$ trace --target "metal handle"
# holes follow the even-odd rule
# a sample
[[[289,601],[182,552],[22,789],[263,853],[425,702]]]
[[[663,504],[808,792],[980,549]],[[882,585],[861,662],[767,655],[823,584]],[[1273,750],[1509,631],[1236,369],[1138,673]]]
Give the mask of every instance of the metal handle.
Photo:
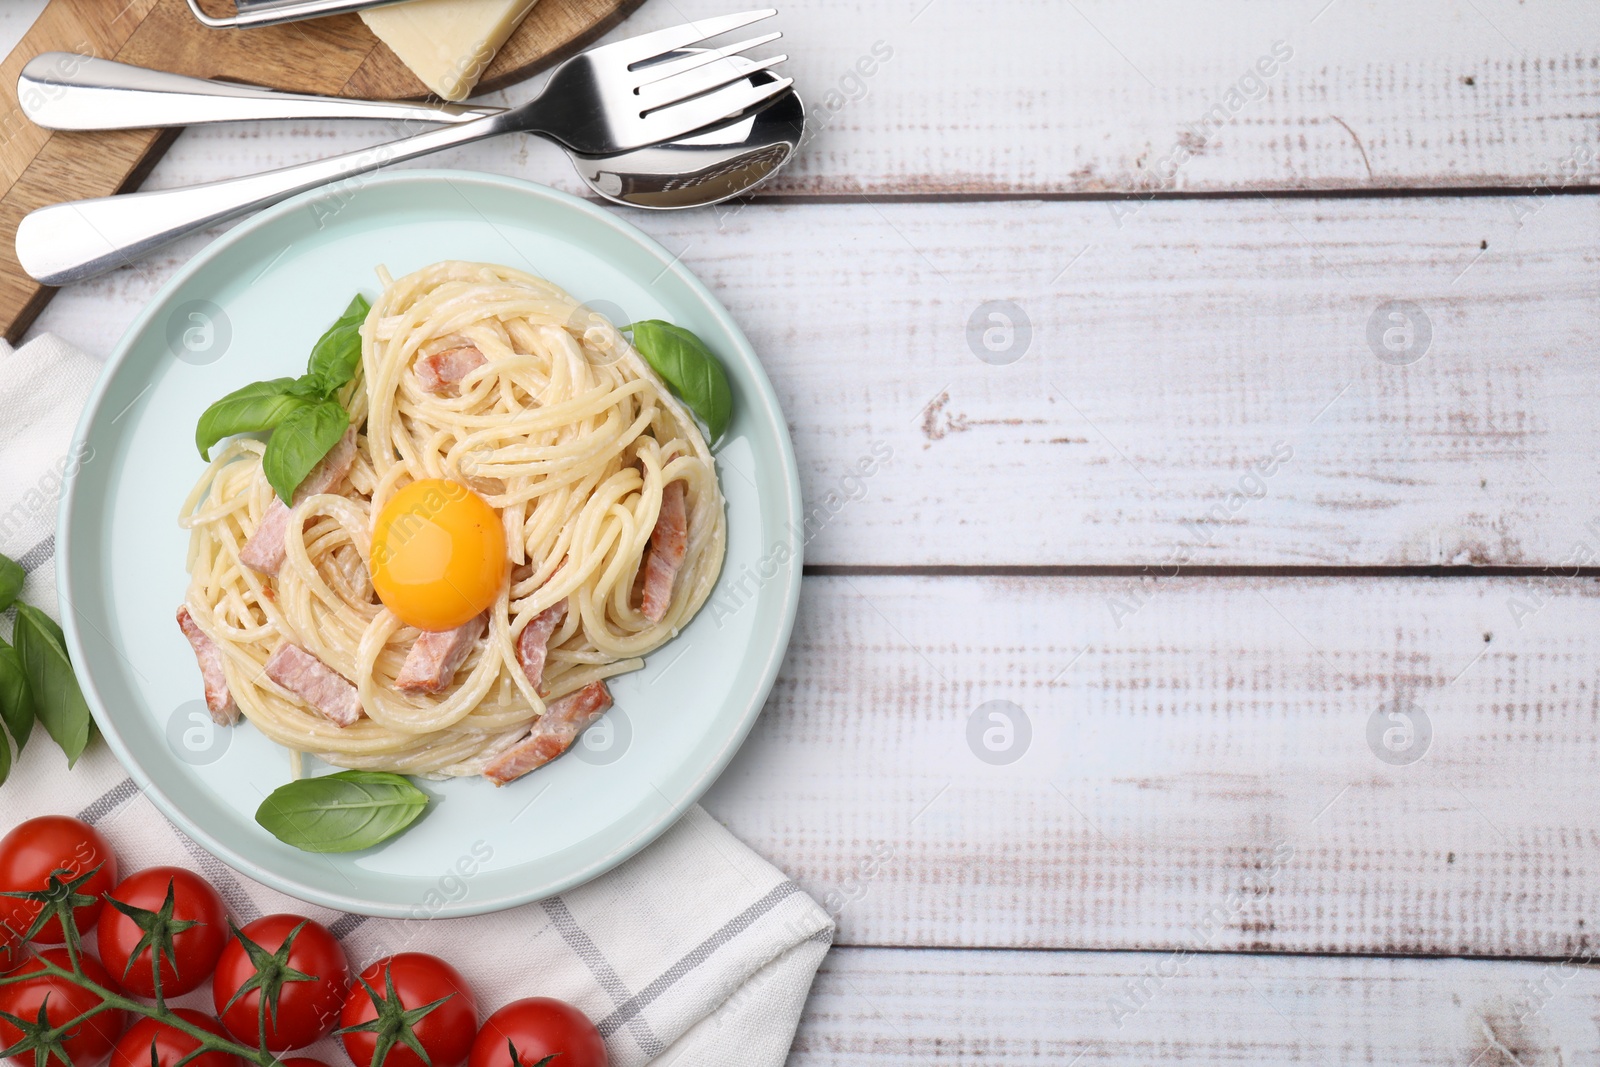
[[[210,28],[247,28],[267,26],[369,8],[397,2],[399,0],[238,0],[234,17],[218,18],[208,15],[195,0],[188,0],[188,5],[198,21]]]
[[[127,264],[183,236],[267,206],[324,183],[356,178],[387,165],[490,137],[511,127],[497,114],[351,153],[259,174],[188,187],[67,202],[38,209],[26,216],[18,227],[15,244],[19,263],[31,277],[47,285],[63,285],[83,280]],[[360,183],[353,182],[338,195],[357,195]]]
[[[46,52],[27,62],[18,79],[18,97],[25,115],[37,125],[53,130],[99,130],[177,126],[227,121],[271,119],[364,118],[425,123],[460,123],[497,113],[502,109],[452,105],[359,100],[284,92],[194,78],[67,52]]]

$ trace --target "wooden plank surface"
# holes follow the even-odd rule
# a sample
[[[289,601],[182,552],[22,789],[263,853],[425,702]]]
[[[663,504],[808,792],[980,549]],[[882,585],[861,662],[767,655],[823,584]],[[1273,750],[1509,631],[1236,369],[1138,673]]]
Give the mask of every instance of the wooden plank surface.
[[[1600,985],[1594,970],[1569,964],[1222,956],[1173,957],[1159,954],[967,952],[834,948],[819,973],[790,1058],[790,1067],[892,1067],[960,1063],[1148,1067],[1156,1062],[1271,1067],[1293,1064],[1408,1064],[1420,1067],[1570,1067],[1600,1059],[1595,1017]]]
[[[1120,222],[1099,202],[752,206],[720,220],[708,213],[630,216],[711,285],[749,335],[776,385],[796,444],[808,506],[823,509],[806,561],[826,565],[1278,565],[1561,564],[1590,532],[1600,491],[1600,424],[1592,417],[1593,339],[1600,327],[1599,199],[1553,197],[1519,220],[1522,198],[1432,198],[1346,201],[1160,201]],[[193,240],[145,264],[66,291],[41,323],[92,351],[108,352],[134,311],[201,241]],[[984,348],[985,303],[1007,300],[1029,320],[1008,353]],[[1388,304],[1401,299],[1415,308],[1411,353],[1384,348]],[[863,480],[858,468],[877,453],[891,456]]]
[[[1385,953],[1561,957],[1590,948],[1600,896],[1600,845],[1591,785],[1600,748],[1593,666],[1600,654],[1600,589],[1593,580],[1471,579],[1000,579],[844,577],[807,579],[796,633],[776,689],[750,740],[704,802],[710,811],[841,915],[838,942],[853,945]]]
[[[1401,5],[1362,0],[1151,2],[1129,6],[1110,0],[1082,0],[1057,11],[1019,0],[897,0],[887,3],[829,0],[782,10],[788,66],[811,109],[811,137],[801,159],[763,194],[827,197],[956,195],[1013,196],[1504,187],[1589,188],[1600,176],[1600,127],[1595,100],[1600,88],[1600,10],[1582,0],[1520,4],[1502,0],[1429,0]],[[277,166],[395,136],[370,124],[246,124],[189,133],[157,176],[168,185],[229,175],[240,162]],[[583,188],[557,148],[530,138],[454,152],[454,164],[528,176],[576,192]],[[629,35],[727,8],[720,0],[651,0],[610,37]],[[491,99],[522,100],[531,85]]]
[[[810,103],[840,100],[771,195],[823,202],[631,218],[708,281],[756,342],[790,418],[810,507],[824,507],[807,560],[841,568],[969,566],[1350,566],[1592,563],[1600,549],[1592,408],[1596,207],[1591,196],[1545,196],[1596,184],[1599,11],[1587,3],[1146,3],[1081,0],[1048,14],[1023,2],[825,1],[783,11],[790,65]],[[808,578],[794,648],[755,735],[705,803],[840,916],[840,941],[818,978],[792,1064],[950,1063],[1571,1065],[1600,1059],[1594,972],[1561,961],[1589,955],[1597,903],[1595,585],[1590,579],[932,578],[849,576]],[[393,136],[376,124],[256,124],[186,133],[150,180],[168,187],[314,158]],[[201,238],[145,264],[65,292],[39,323],[101,354]],[[435,159],[580,189],[564,157],[542,142],[514,138]],[[1033,337],[1016,363],[984,363],[967,338],[974,311],[998,299],[1023,308]],[[1368,341],[1368,326],[1391,299],[1421,308],[1433,338],[1416,363]],[[1509,188],[1537,195],[1467,198],[1268,200],[1253,193]],[[1151,193],[1247,194],[1228,202],[949,203],[951,199]],[[709,0],[648,1],[621,34],[715,9]],[[1295,53],[1233,110],[1226,95],[1280,39]],[[1366,958],[1358,953],[1541,957],[1547,961]],[[1258,482],[1245,480],[1283,442],[1294,450]],[[1194,125],[1221,102],[1227,122],[1200,138]],[[1019,709],[1030,733],[1020,759],[1002,762],[1017,734]],[[883,447],[893,456],[857,482],[851,473]],[[1191,156],[1164,178],[1159,165],[1180,147]]]

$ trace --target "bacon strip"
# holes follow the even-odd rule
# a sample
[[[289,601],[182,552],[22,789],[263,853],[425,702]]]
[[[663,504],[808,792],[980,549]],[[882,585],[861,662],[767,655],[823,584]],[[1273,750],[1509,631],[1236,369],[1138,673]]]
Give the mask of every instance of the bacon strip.
[[[472,371],[488,362],[479,349],[471,345],[448,349],[418,358],[414,364],[414,370],[423,388],[433,394],[443,396],[458,396],[460,382]]]
[[[263,575],[276,576],[286,556],[286,543],[291,507],[275,496],[258,527],[240,552],[240,561]],[[336,486],[348,473],[356,457],[355,431],[353,427],[308,474],[291,498],[295,506],[311,496],[326,492]]]
[[[487,613],[482,613],[464,625],[448,631],[422,632],[409,650],[395,683],[396,688],[409,693],[439,693],[450,685],[458,669],[468,657],[487,626]]]
[[[295,695],[338,726],[347,727],[355,723],[363,712],[356,687],[316,657],[299,646],[285,643],[271,656],[264,667],[266,675],[277,684]]]
[[[189,611],[185,605],[179,609],[176,616],[178,624],[191,645],[197,660],[203,679],[206,705],[213,721],[219,725],[233,725],[239,720],[240,711],[227,685],[221,651],[217,646],[195,623]]]
[[[657,522],[652,532],[645,562],[646,567],[641,611],[651,622],[660,622],[668,611],[676,575],[685,558],[687,549],[687,515],[683,481],[672,481],[665,486]]]
[[[548,641],[564,620],[568,611],[568,599],[563,599],[534,617],[524,628],[518,638],[517,647],[518,660],[525,675],[536,691],[541,687],[548,651]]]
[[[604,681],[596,681],[581,689],[549,704],[544,715],[534,723],[530,735],[495,758],[485,769],[484,775],[496,785],[503,785],[542,766],[564,753],[581,733],[612,705],[611,695]]]

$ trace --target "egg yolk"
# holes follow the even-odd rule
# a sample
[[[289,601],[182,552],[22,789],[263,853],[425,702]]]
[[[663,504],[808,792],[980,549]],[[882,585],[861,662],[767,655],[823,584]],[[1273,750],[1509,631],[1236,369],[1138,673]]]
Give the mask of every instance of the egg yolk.
[[[504,530],[497,512],[477,494],[455,481],[424,478],[400,489],[380,511],[372,535],[370,568],[373,585],[382,602],[403,622],[427,631],[444,631],[464,624],[489,607],[500,593],[508,567]]]

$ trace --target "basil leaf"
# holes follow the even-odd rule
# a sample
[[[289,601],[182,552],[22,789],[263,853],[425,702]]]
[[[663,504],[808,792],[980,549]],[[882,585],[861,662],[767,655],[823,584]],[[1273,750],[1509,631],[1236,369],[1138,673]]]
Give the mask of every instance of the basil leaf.
[[[47,732],[66,753],[70,768],[84,751],[91,735],[92,719],[69,659],[60,626],[36,608],[19,602],[13,638],[22,661],[35,712]]]
[[[296,384],[294,379],[281,378],[249,384],[231,393],[214,403],[203,412],[196,429],[196,444],[203,459],[209,460],[209,449],[223,438],[242,433],[272,430],[294,412],[310,405],[312,401],[290,393]]]
[[[314,381],[322,399],[330,397],[352,379],[361,359],[361,340],[360,329],[370,309],[370,305],[363,295],[357,294],[337,321],[322,335],[313,348],[308,364],[305,380]]]
[[[320,378],[308,373],[295,380],[288,390],[289,395],[303,398],[313,403],[321,402],[325,397]]]
[[[280,787],[267,797],[256,813],[256,822],[286,844],[308,852],[350,852],[370,848],[396,835],[414,822],[427,806],[429,797],[403,776],[385,772],[346,770],[334,774],[295,781]]]
[[[0,612],[7,610],[16,600],[23,586],[26,575],[20,564],[0,553]]]
[[[23,661],[16,648],[0,638],[0,718],[16,743],[17,751],[21,752],[30,734],[35,718],[35,713]],[[4,739],[0,736],[0,747],[4,746]]]
[[[634,346],[654,370],[666,381],[673,391],[706,424],[712,443],[722,436],[732,415],[732,394],[728,379],[720,363],[703,341],[690,331],[660,320],[644,320],[630,325]]]
[[[262,458],[262,469],[269,483],[285,504],[291,503],[294,492],[310,471],[338,442],[349,427],[349,415],[337,401],[326,400],[313,406],[301,407],[292,412],[278,424],[268,442]]]

